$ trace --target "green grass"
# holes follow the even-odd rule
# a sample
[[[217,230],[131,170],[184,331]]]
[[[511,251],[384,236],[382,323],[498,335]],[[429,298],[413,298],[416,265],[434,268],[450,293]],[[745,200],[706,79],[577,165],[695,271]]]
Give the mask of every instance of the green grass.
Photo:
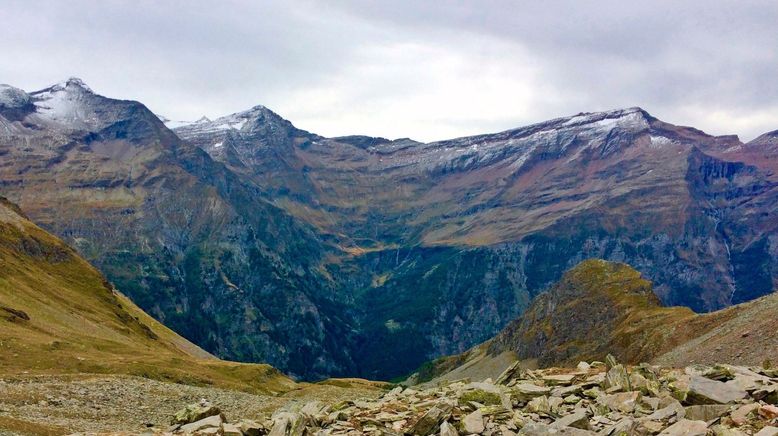
[[[269,365],[235,363],[218,360],[176,334],[146,314],[123,295],[113,290],[102,275],[61,241],[26,220],[14,215],[5,205],[0,205],[0,306],[11,310],[0,310],[0,375],[97,373],[102,374],[126,374],[191,385],[214,386],[259,393],[280,393],[299,386]],[[25,313],[29,320],[12,314]]]

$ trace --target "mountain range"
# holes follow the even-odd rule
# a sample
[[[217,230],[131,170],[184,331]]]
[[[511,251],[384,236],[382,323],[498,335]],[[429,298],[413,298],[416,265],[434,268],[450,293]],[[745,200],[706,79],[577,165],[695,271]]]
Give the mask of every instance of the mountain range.
[[[240,361],[267,362],[296,377],[307,379],[347,375],[386,379],[410,373],[427,359],[463,352],[497,334],[574,265],[593,257],[628,263],[653,283],[652,291],[661,303],[706,312],[764,296],[778,286],[778,130],[744,144],[736,136],[717,136],[660,121],[639,108],[580,114],[503,132],[429,143],[358,136],[327,138],[300,129],[263,106],[220,118],[189,123],[167,123],[140,103],[100,97],[79,79],[72,79],[31,93],[6,85],[0,86],[0,193],[16,203],[37,224],[68,242],[138,306],[184,337],[217,356]]]

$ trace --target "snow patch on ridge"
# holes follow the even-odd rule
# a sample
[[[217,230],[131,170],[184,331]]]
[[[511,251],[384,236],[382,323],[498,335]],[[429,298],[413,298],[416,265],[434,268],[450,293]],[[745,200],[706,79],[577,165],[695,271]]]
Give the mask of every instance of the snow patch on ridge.
[[[85,123],[97,120],[86,106],[85,101],[92,93],[91,89],[81,80],[76,78],[71,78],[45,89],[30,94],[37,113],[43,117],[60,123],[77,125],[81,126]]]
[[[674,141],[664,136],[659,136],[651,135],[650,137],[651,143],[651,147],[654,148],[660,148],[661,146],[674,144]]]

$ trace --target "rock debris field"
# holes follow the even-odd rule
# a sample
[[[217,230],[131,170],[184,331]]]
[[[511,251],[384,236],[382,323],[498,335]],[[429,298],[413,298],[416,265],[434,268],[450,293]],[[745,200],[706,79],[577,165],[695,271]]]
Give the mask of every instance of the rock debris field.
[[[767,362],[761,367],[748,367],[723,364],[670,369],[650,365],[624,366],[610,357],[604,362],[580,363],[576,369],[553,368],[537,370],[522,370],[517,362],[496,379],[477,382],[462,380],[407,387],[399,386],[381,392],[374,389],[339,390],[330,386],[273,397],[155,382],[131,377],[37,382],[4,382],[0,387],[0,420],[35,422],[32,433],[44,428],[47,434],[79,433],[84,434],[189,434],[237,436],[378,435],[609,435],[733,435],[778,436],[778,371]],[[0,435],[30,433],[29,429],[17,432],[0,430]]]
[[[747,435],[778,436],[778,371],[767,368],[752,368],[728,365],[692,366],[681,369],[665,369],[645,364],[628,368],[609,357],[606,362],[580,363],[576,369],[521,370],[517,364],[504,372],[498,379],[481,382],[457,381],[444,384],[392,389],[376,400],[346,401],[327,406],[315,400],[297,408],[283,408],[264,421],[227,420],[216,405],[203,403],[179,412],[179,423],[166,430],[172,433],[199,434],[295,436],[312,435],[434,435],[448,436],[472,434],[489,435],[701,435]]]

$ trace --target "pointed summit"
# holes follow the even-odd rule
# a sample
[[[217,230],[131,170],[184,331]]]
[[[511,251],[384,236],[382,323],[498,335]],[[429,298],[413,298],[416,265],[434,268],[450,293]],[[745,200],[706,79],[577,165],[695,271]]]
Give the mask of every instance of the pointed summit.
[[[81,79],[76,77],[71,77],[61,83],[64,83],[64,87],[75,87],[89,92],[93,92],[91,88]]]
[[[92,94],[94,93],[90,87],[81,79],[76,77],[71,77],[38,91],[32,92],[31,95],[41,95],[47,93],[66,91],[77,91],[86,92]]]

